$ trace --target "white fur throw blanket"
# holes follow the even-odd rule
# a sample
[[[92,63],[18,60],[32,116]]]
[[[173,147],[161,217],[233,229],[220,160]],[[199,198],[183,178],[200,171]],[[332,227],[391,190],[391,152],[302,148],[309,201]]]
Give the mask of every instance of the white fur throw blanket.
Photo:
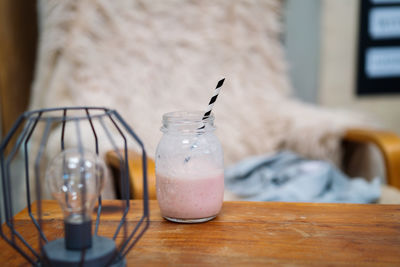
[[[117,109],[143,140],[149,155],[153,156],[159,139],[162,114],[170,111],[181,110],[205,110],[217,81],[225,76],[226,80],[214,109],[217,127],[217,134],[222,142],[227,165],[247,156],[272,152],[282,149],[291,149],[306,157],[328,159],[337,162],[340,156],[340,139],[346,128],[362,123],[359,118],[311,106],[292,99],[283,49],[280,40],[281,2],[274,0],[203,0],[199,1],[181,0],[74,0],[68,1],[42,0],[39,7],[40,21],[40,42],[36,72],[30,109],[57,106],[79,105],[104,106]]]

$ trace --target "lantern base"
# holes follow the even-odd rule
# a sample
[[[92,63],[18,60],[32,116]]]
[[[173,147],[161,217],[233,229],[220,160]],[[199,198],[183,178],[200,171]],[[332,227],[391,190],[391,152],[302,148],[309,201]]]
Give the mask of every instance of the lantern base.
[[[64,237],[50,242],[43,246],[44,258],[42,262],[42,266],[49,266],[66,267],[79,266],[82,258],[82,251],[78,250],[70,250],[65,248],[65,242]],[[116,248],[115,242],[108,238],[97,236],[93,236],[92,245],[89,249],[85,249],[84,262],[83,267],[91,267],[104,266],[115,256]],[[124,258],[117,262],[113,262],[110,266],[115,267],[123,267],[127,266]]]

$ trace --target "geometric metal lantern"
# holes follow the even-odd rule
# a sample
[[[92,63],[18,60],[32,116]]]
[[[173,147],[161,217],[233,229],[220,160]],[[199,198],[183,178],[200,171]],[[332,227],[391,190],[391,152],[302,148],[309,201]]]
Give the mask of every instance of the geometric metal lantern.
[[[61,108],[52,108],[26,112],[20,116],[0,146],[1,181],[3,200],[3,205],[0,205],[0,221],[4,220],[7,231],[0,224],[0,236],[33,266],[125,266],[125,256],[141,237],[149,226],[149,219],[146,152],[141,140],[116,111],[100,107],[65,107]],[[105,142],[117,153],[120,163],[121,217],[112,236],[105,237],[98,234],[101,223],[102,205],[102,196],[95,194],[100,190],[104,173],[104,163],[99,156]],[[13,221],[13,190],[16,185],[12,182],[13,172],[11,167],[17,154],[23,155],[24,161],[23,176],[25,184],[27,209],[31,220],[37,231],[38,244],[31,244],[21,235]],[[126,217],[132,209],[129,201],[130,191],[130,176],[128,160],[128,147],[131,142],[141,150],[143,174],[143,212],[139,221],[134,225],[128,224]],[[43,225],[43,192],[46,187],[60,203],[64,213],[64,237],[56,240],[48,240]],[[50,139],[58,153],[49,153],[47,148]],[[91,220],[93,207],[97,202],[97,211],[93,224]],[[32,195],[36,200],[36,213],[31,207],[33,200]],[[31,145],[33,135],[38,144],[36,148]],[[116,138],[121,142],[123,149],[118,148]],[[16,138],[15,144],[11,148],[11,141]],[[74,141],[68,143],[66,139]]]

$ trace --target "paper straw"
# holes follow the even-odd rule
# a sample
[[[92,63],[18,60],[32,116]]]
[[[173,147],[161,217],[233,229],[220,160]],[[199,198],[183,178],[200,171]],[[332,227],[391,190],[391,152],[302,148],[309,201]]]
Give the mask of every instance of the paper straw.
[[[225,78],[222,78],[218,83],[214,91],[214,94],[210,100],[209,104],[208,105],[207,109],[202,119],[203,120],[207,119],[210,115],[215,102],[216,102],[218,96],[221,88],[224,82]]]
[[[205,121],[211,114],[213,106],[216,101],[219,94],[221,88],[224,82],[225,78],[222,78],[218,83],[214,91],[214,95],[211,98],[208,105],[207,109],[202,118],[202,121]],[[185,163],[189,161],[191,157],[190,156],[185,158]],[[205,128],[205,124],[202,124],[204,125],[198,128],[200,130]],[[196,146],[192,144],[191,149],[192,149]]]

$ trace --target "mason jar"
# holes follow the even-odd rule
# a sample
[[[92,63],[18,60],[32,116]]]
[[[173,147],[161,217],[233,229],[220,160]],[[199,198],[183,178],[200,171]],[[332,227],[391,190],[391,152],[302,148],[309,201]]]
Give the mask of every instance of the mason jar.
[[[217,137],[214,133],[215,129],[213,115],[202,121],[203,112],[189,111],[169,112],[163,115],[161,131],[163,135],[157,147],[155,163],[156,167],[156,185],[157,197],[162,216],[166,219],[174,222],[191,223],[205,222],[216,217],[222,206],[224,190],[224,176],[223,153],[222,147]]]

